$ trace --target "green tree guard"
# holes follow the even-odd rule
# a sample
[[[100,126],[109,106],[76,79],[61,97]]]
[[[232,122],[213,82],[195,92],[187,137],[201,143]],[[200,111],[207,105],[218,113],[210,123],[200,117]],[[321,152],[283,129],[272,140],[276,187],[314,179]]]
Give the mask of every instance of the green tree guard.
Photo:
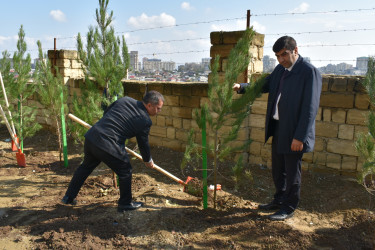
[[[207,209],[208,205],[207,196],[207,154],[206,145],[207,147],[206,138],[206,114],[207,106],[205,106],[205,107],[202,111],[201,123],[202,129],[202,156],[203,176],[203,205],[204,209]]]
[[[61,101],[61,122],[62,132],[63,146],[64,164],[65,167],[68,167],[68,159],[67,142],[66,131],[65,120],[64,103],[64,95],[62,90],[60,97]]]

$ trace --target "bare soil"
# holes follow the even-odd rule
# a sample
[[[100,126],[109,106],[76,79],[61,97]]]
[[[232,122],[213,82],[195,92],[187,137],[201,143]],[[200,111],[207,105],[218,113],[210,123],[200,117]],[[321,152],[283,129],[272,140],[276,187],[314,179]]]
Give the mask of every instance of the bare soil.
[[[209,208],[203,210],[202,199],[185,193],[182,186],[154,170],[147,168],[136,159],[132,159],[133,171],[133,195],[136,201],[143,201],[146,205],[138,210],[121,213],[117,212],[117,200],[120,192],[112,186],[112,172],[104,165],[99,166],[85,183],[78,197],[78,206],[61,205],[60,201],[64,194],[74,171],[82,159],[82,147],[69,142],[69,164],[67,168],[60,164],[58,151],[55,137],[45,130],[24,141],[27,167],[23,168],[17,165],[15,153],[11,152],[8,132],[4,126],[0,126],[0,249],[191,249],[375,249],[375,224],[374,205],[365,189],[357,183],[355,176],[342,176],[331,173],[321,173],[314,171],[303,171],[301,203],[293,218],[280,222],[270,221],[267,217],[268,213],[257,210],[257,205],[271,200],[274,192],[270,170],[259,166],[251,166],[253,180],[244,182],[241,188],[236,190],[230,172],[233,162],[220,163],[218,178],[223,190],[217,191],[217,208],[213,209],[212,197],[209,201]],[[183,180],[189,176],[201,178],[202,172],[192,165],[182,171],[179,166],[184,154],[164,148],[152,147],[152,153],[155,163]],[[212,185],[213,173],[209,171],[208,183]]]

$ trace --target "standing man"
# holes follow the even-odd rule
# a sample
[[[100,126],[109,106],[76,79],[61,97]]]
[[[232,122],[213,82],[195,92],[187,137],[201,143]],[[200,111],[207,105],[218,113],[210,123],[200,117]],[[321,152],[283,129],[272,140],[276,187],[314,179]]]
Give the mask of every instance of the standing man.
[[[158,91],[150,91],[145,94],[143,101],[138,101],[129,97],[123,97],[113,103],[106,109],[102,118],[85,134],[84,153],[84,159],[81,165],[77,169],[62,200],[63,204],[76,204],[76,197],[81,187],[86,179],[99,164],[103,162],[115,172],[119,178],[120,197],[118,201],[118,212],[137,209],[144,204],[141,202],[134,202],[132,199],[131,187],[132,179],[132,167],[125,149],[125,141],[135,136],[144,162],[147,167],[153,168],[154,165],[151,157],[148,139],[150,128],[152,124],[150,117],[155,115],[161,111],[164,102],[164,98]]]
[[[279,63],[271,74],[266,78],[266,82],[263,88],[263,93],[269,93],[265,129],[265,142],[272,135],[272,175],[276,191],[274,195],[274,199],[268,204],[259,205],[258,208],[264,210],[279,210],[268,217],[273,220],[284,220],[293,216],[294,212],[297,207],[300,200],[301,174],[301,165],[303,153],[313,151],[315,140],[315,119],[319,106],[322,83],[322,79],[318,70],[299,55],[296,42],[291,36],[283,36],[278,39],[273,46],[273,50]],[[239,93],[244,93],[247,83],[236,84],[232,88]]]

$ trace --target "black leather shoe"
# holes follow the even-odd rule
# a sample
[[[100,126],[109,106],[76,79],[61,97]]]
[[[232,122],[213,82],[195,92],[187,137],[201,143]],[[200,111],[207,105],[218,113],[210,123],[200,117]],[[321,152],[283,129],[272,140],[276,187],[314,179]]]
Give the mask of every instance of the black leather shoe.
[[[118,205],[118,212],[128,211],[131,210],[135,210],[141,207],[142,205],[143,207],[143,203],[141,202],[131,202],[130,204],[124,205]]]
[[[75,199],[73,199],[68,196],[64,196],[62,199],[62,203],[70,205],[75,205],[77,204],[77,200]]]
[[[266,204],[262,204],[258,205],[258,209],[263,210],[276,210],[280,209],[281,205],[281,203],[277,203],[273,201],[273,202]]]
[[[275,213],[271,215],[269,215],[269,219],[277,221],[282,221],[287,219],[293,217],[294,213],[295,212],[289,212],[289,213],[286,211],[282,209],[280,210]]]

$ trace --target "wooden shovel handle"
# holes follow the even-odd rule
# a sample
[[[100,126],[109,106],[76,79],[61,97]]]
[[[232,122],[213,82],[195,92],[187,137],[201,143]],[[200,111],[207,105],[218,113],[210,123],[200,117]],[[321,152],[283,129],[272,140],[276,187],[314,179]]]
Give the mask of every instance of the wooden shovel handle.
[[[72,114],[69,113],[68,116],[69,118],[78,123],[89,129],[92,127],[92,126],[80,119]]]
[[[153,168],[170,178],[179,183],[180,184],[185,186],[185,182],[184,182],[180,179],[172,174],[168,172],[154,163],[154,167]],[[139,154],[132,150],[126,147],[124,148],[128,151],[127,152],[139,159],[143,161],[142,157]]]
[[[3,92],[6,105],[7,110],[10,118],[11,119],[11,123],[14,136],[15,134],[16,136],[16,131],[14,125],[11,113],[9,109],[9,104],[5,88],[3,81],[2,75],[0,71],[0,79]]]
[[[20,147],[16,140],[16,139],[10,126],[3,109],[1,105],[0,106],[0,110],[2,115],[7,128],[12,138],[12,139],[16,146],[18,150],[19,151],[20,151]]]
[[[158,166],[154,163],[154,169],[155,169],[168,177],[172,179],[180,184],[185,186],[186,184],[182,180],[170,173]],[[90,125],[72,114],[68,114],[68,117],[71,119],[87,128],[91,128],[91,125]],[[125,148],[127,151],[128,152],[140,160],[142,160],[143,162],[142,156],[130,149],[126,147]]]

